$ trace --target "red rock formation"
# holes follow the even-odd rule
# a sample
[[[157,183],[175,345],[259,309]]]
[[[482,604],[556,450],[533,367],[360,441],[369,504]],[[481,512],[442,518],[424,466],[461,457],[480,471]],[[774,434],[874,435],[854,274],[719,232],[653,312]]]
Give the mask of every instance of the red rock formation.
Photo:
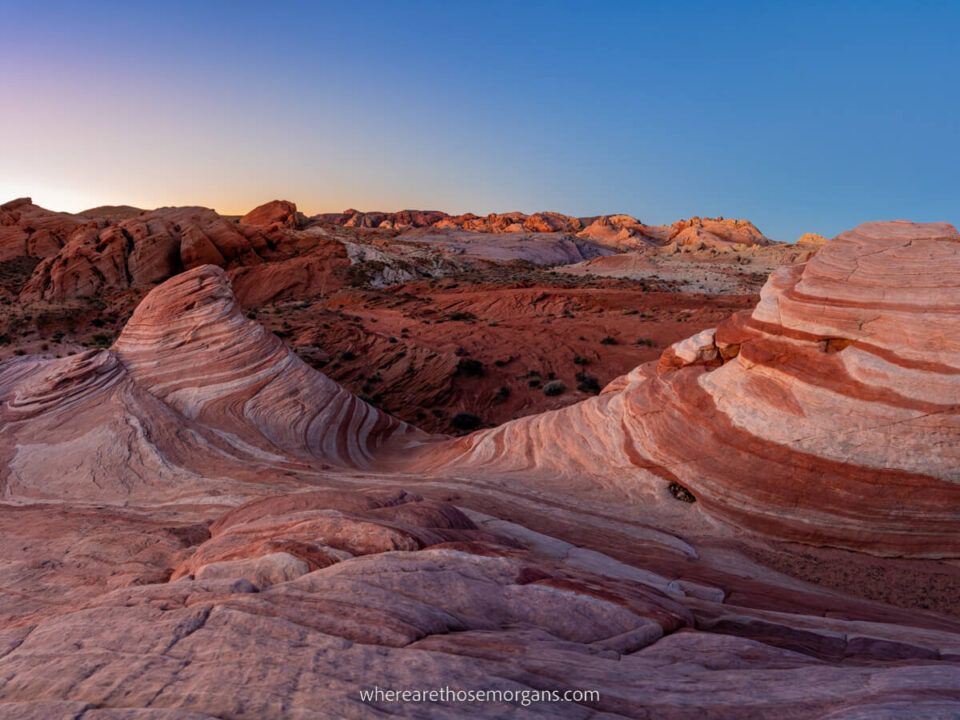
[[[284,228],[296,229],[300,224],[296,205],[292,202],[281,200],[274,200],[256,208],[239,219],[242,224],[255,226],[268,231]]]
[[[819,247],[827,243],[828,239],[821,235],[816,233],[805,233],[796,240],[796,245],[807,247]]]
[[[63,213],[51,212],[33,204],[31,198],[22,198],[0,205],[0,262],[9,260],[19,256],[47,257],[58,252],[74,231],[88,223],[84,218],[79,218]]]
[[[435,225],[448,217],[445,213],[437,211],[406,210],[390,213],[378,211],[362,212],[355,209],[347,209],[343,213],[318,215],[313,218],[347,227],[363,229],[402,229],[416,227],[426,227]]]
[[[716,243],[727,244],[758,245],[767,245],[771,243],[750,221],[720,218],[706,218],[694,217],[687,220],[678,221],[672,225],[669,240],[679,245],[700,245],[709,246]]]
[[[128,205],[121,205],[119,206],[100,206],[79,212],[77,215],[96,220],[109,220],[115,222],[134,218],[149,211]]]
[[[255,228],[247,231],[205,208],[165,208],[148,212],[115,224],[90,224],[74,232],[60,251],[41,262],[21,294],[24,300],[62,300],[79,297],[90,297],[105,289],[150,286],[186,269],[205,264],[214,264],[226,267],[256,264],[262,261],[260,254],[268,248],[266,239]]]
[[[181,274],[153,292],[140,304],[111,351],[94,351],[58,360],[16,359],[0,367],[4,431],[0,455],[11,470],[2,487],[5,497],[89,497],[92,492],[106,501],[127,497],[167,497],[198,492],[198,477],[218,473],[207,463],[215,454],[224,468],[275,460],[366,466],[384,446],[421,435],[403,423],[376,411],[300,361],[276,336],[244,317],[221,269],[206,265]]]
[[[628,249],[654,244],[663,244],[668,238],[669,233],[665,229],[646,225],[630,215],[617,215],[601,216],[593,220],[579,232],[579,236],[591,239],[609,247]]]
[[[575,234],[611,247],[624,249],[653,244],[659,246],[674,240],[679,245],[719,244],[767,245],[771,243],[750,221],[717,218],[695,218],[679,221],[668,227],[646,225],[629,215],[619,214],[580,218],[553,212],[540,212],[529,215],[519,212],[496,213],[480,216],[470,213],[454,216],[435,211],[365,212],[349,209],[340,214],[317,215],[314,219],[350,227],[372,229],[380,228],[387,229],[433,228],[478,233],[556,233]]]
[[[150,287],[181,271],[209,263],[229,269],[254,267],[268,260],[287,264],[270,270],[271,279],[289,287],[303,286],[303,275],[317,276],[316,262],[328,250],[312,253],[313,248],[331,240],[330,224],[355,231],[351,237],[338,237],[333,241],[359,243],[363,257],[372,252],[371,243],[388,242],[379,252],[401,248],[400,264],[412,264],[413,270],[381,273],[394,281],[435,274],[438,263],[524,260],[541,265],[572,264],[629,249],[663,246],[671,238],[685,247],[739,247],[738,243],[768,243],[750,222],[695,219],[676,224],[673,229],[649,227],[626,215],[577,218],[550,212],[450,216],[442,212],[406,210],[394,213],[347,211],[341,214],[317,216],[307,221],[290,201],[273,200],[234,222],[204,208],[168,208],[146,211],[127,206],[94,208],[76,216],[45,211],[24,198],[0,207],[0,261],[26,257],[44,258],[20,293],[23,301],[55,301],[93,297],[103,292]],[[313,254],[313,258],[288,263],[295,257]],[[287,269],[299,279],[286,279]]]
[[[342,243],[321,239],[315,242],[309,251],[291,258],[238,267],[229,271],[231,285],[241,304],[248,307],[281,300],[304,300],[333,293],[345,283],[351,265]]]
[[[146,296],[113,348],[55,360],[19,356],[0,365],[0,714],[12,717],[366,717],[402,713],[437,717],[533,715],[548,717],[783,718],[954,717],[960,712],[960,571],[957,567],[958,378],[960,374],[957,232],[947,225],[866,225],[829,243],[805,267],[777,271],[756,308],[669,350],[664,365],[643,365],[590,401],[457,440],[433,439],[369,407],[299,361],[276,338],[240,312],[223,269],[204,265],[169,280]],[[360,697],[374,686],[387,689],[476,689],[518,692],[513,701],[398,703]],[[570,702],[526,703],[543,692],[598,691]],[[771,536],[810,544],[769,543]]]
[[[863,225],[827,244],[808,264],[779,269],[771,276],[753,313],[737,315],[716,329],[670,348],[658,369],[640,366],[598,398],[552,414],[521,420],[430,451],[426,464],[491,473],[544,471],[556,477],[630,487],[656,498],[671,480],[690,489],[709,513],[746,528],[785,539],[891,554],[921,556],[957,555],[960,545],[951,529],[960,521],[960,314],[959,234],[949,225],[881,223]],[[581,437],[557,444],[556,437]]]

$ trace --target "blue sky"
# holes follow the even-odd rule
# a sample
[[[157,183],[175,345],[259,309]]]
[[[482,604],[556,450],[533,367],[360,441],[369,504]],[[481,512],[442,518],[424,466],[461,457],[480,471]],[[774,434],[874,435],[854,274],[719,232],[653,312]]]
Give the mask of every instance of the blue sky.
[[[572,214],[626,212],[657,224],[696,214],[750,218],[771,237],[788,240],[807,230],[832,235],[868,219],[960,220],[960,90],[960,3],[940,2],[315,2],[14,3],[0,0],[0,137],[0,199],[29,194],[46,207],[70,210],[111,202],[141,205],[202,204],[233,214],[275,197],[291,198],[305,211],[420,208],[478,212],[555,210]]]

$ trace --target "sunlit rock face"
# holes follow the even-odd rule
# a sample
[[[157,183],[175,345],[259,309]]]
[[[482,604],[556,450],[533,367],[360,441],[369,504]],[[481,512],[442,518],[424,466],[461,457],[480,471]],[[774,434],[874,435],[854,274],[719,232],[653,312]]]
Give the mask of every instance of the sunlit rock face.
[[[267,230],[274,230],[284,228],[296,228],[300,223],[296,205],[290,201],[280,200],[274,200],[259,206],[245,215],[240,220],[241,224],[255,226]]]
[[[149,287],[183,270],[206,264],[214,264],[222,267],[258,264],[262,262],[261,253],[268,249],[268,241],[259,228],[253,225],[237,225],[206,208],[182,207],[145,211],[135,216],[119,220],[91,220],[74,230],[54,252],[46,255],[21,293],[23,301],[49,300],[54,301],[93,296],[102,290]]]
[[[889,554],[939,557],[960,551],[956,530],[960,512],[960,236],[951,225],[899,223],[867,223],[833,240],[806,264],[776,270],[763,289],[758,306],[667,350],[658,367],[639,367],[599,397],[557,412],[520,420],[429,451],[423,460],[426,467],[468,467],[480,472],[547,473],[576,482],[585,477],[659,496],[666,477],[688,487],[711,515],[774,537]]]
[[[0,204],[0,263],[19,257],[44,258],[57,253],[74,231],[86,225],[93,224],[88,219],[67,214],[49,211],[34,204],[31,198],[21,198]]]
[[[771,241],[765,237],[753,223],[745,220],[722,218],[706,218],[695,217],[677,222],[670,227],[669,241],[681,245],[698,245],[711,246],[727,244],[756,245],[768,245]]]
[[[775,272],[756,307],[671,346],[661,357],[613,381],[596,398],[455,440],[429,436],[358,399],[301,361],[275,336],[240,311],[226,271],[206,264],[176,275],[146,295],[112,348],[48,360],[23,355],[0,364],[0,718],[182,718],[418,717],[671,718],[936,718],[960,716],[960,579],[957,519],[960,237],[951,226],[889,223],[863,226],[830,242],[807,265]],[[399,704],[361,698],[373,685],[390,689],[592,690],[599,695],[569,703]]]

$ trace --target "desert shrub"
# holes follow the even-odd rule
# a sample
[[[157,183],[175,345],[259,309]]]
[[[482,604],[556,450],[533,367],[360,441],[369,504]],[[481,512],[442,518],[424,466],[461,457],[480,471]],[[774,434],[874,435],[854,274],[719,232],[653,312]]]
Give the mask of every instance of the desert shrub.
[[[539,377],[533,377],[528,380],[528,386],[532,388],[536,388],[541,386],[543,380]]]
[[[462,413],[457,413],[451,420],[451,425],[455,430],[468,431],[474,430],[481,426],[482,420],[478,416],[466,412]]]
[[[451,321],[472,321],[476,319],[476,317],[473,313],[465,311],[456,311],[447,315],[447,319]]]
[[[584,366],[590,362],[587,358],[577,355],[573,359],[573,363],[577,365]]]
[[[99,333],[93,335],[92,340],[95,345],[101,347],[108,347],[112,344],[113,340],[113,336],[109,334]]]
[[[484,375],[484,367],[482,362],[472,358],[461,358],[458,363],[457,369],[458,373],[472,377],[478,377]]]
[[[566,387],[562,381],[558,380],[552,380],[543,386],[543,393],[548,396],[555,396],[563,394],[566,390]]]
[[[656,346],[656,342],[650,338],[638,338],[636,342],[637,345],[652,348]]]
[[[599,382],[596,377],[581,372],[577,374],[576,378],[578,382],[577,387],[579,391],[595,395],[600,393],[601,387]]]
[[[355,360],[357,356],[354,352],[348,350],[341,353],[340,356],[341,360],[346,361],[351,361]]]
[[[615,337],[610,336],[606,336],[600,340],[600,343],[604,345],[614,345],[618,343]]]
[[[510,396],[511,392],[508,386],[501,386],[498,391],[496,397],[500,400],[504,400]]]

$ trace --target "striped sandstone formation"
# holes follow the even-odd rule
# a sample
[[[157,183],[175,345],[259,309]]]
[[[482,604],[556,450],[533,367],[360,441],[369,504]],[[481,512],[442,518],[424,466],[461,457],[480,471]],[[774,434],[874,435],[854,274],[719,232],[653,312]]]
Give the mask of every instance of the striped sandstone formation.
[[[960,575],[957,544],[958,384],[960,377],[959,235],[949,225],[865,225],[831,242],[805,266],[775,272],[756,308],[684,340],[583,403],[454,440],[429,436],[362,402],[296,358],[281,341],[240,311],[224,270],[206,264],[178,275],[149,292],[112,348],[54,360],[18,356],[0,365],[0,718],[173,718],[484,717],[836,720],[957,717],[960,711]],[[373,688],[481,690],[517,693],[512,703],[392,703],[359,696]],[[600,696],[569,702],[526,702],[571,689],[597,690]]]
[[[8,470],[2,479],[3,495],[9,498],[65,497],[109,500],[194,494],[207,484],[218,488],[230,468],[243,477],[251,468],[321,463],[341,467],[364,467],[387,445],[423,436],[420,432],[366,404],[329,379],[308,367],[274,335],[243,315],[222,269],[207,264],[176,276],[145,298],[112,348],[56,359],[17,358],[0,365],[0,418],[5,425],[0,450]]]
[[[950,225],[901,223],[868,223],[836,238],[806,264],[778,269],[764,286],[758,306],[667,350],[657,366],[642,366],[610,385],[601,396],[556,412],[519,420],[425,452],[423,467],[490,474],[507,472],[547,478],[549,483],[597,483],[663,498],[671,481],[690,489],[710,515],[773,537],[887,554],[940,557],[960,554],[960,325],[960,237]]]

